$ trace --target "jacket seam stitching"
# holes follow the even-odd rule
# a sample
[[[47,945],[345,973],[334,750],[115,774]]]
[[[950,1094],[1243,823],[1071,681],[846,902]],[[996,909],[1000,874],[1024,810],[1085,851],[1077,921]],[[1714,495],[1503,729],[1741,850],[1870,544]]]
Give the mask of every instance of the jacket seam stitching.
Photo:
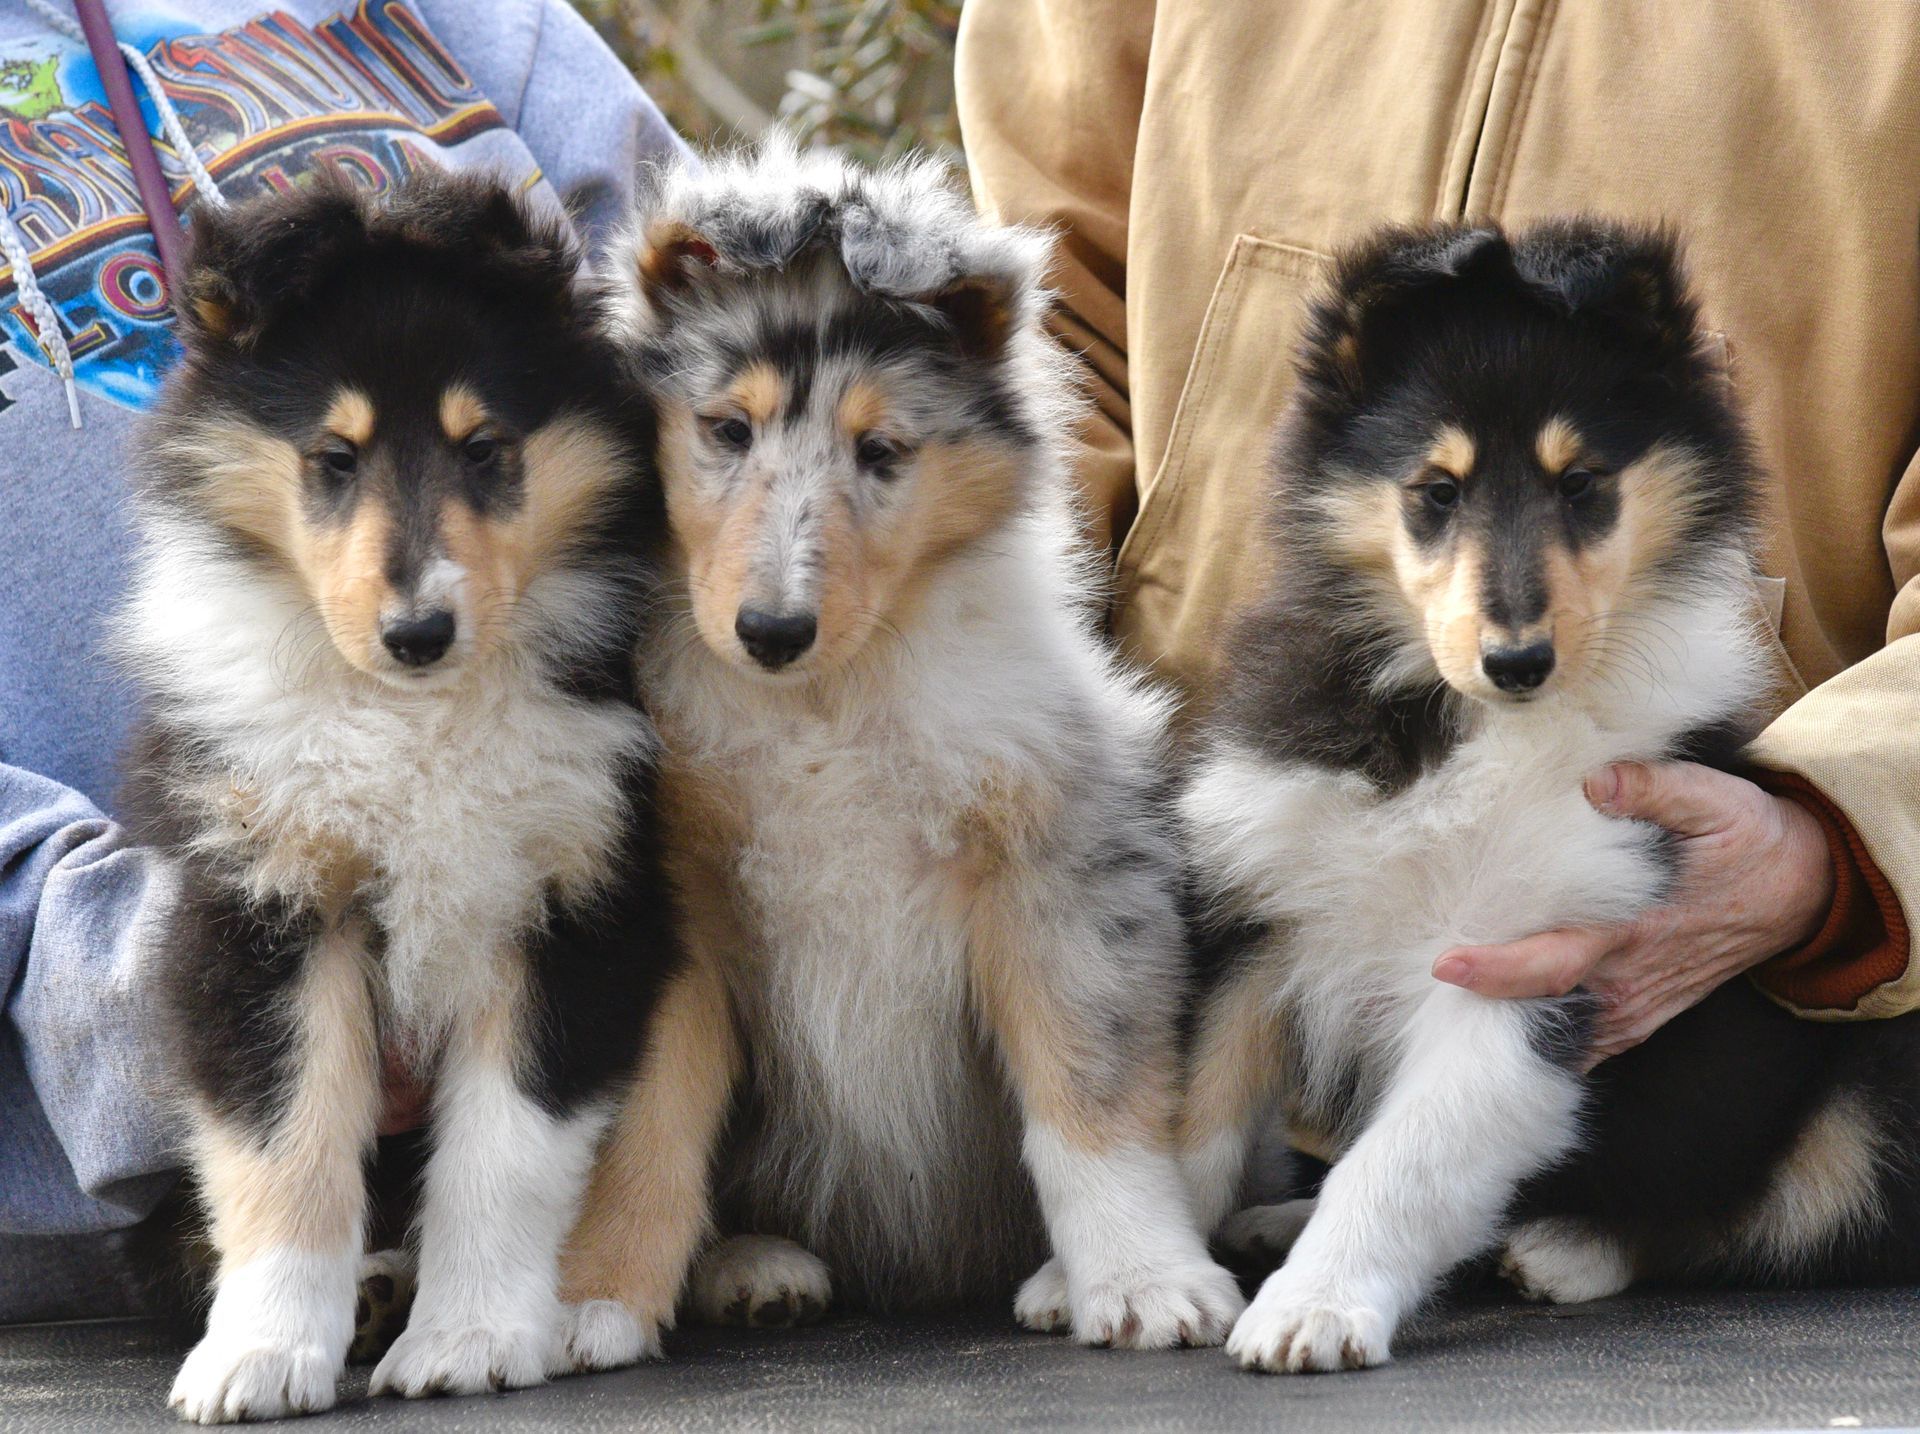
[[[1467,111],[1485,59],[1484,52],[1492,31],[1499,0],[1484,0],[1481,15],[1469,53],[1469,66],[1449,130],[1449,145],[1443,160],[1434,202],[1434,217],[1444,219],[1454,216],[1450,193],[1454,181],[1453,158],[1463,137]],[[1457,208],[1464,211],[1464,195],[1471,182],[1474,160],[1470,155],[1464,167],[1461,204]],[[1487,113],[1482,109],[1480,124],[1483,138]],[[1493,77],[1489,75],[1489,97]]]
[[[1557,16],[1558,0],[1546,0],[1529,42],[1530,50],[1502,149],[1494,192],[1490,200],[1489,214],[1496,217],[1504,213],[1517,160],[1517,152],[1531,107],[1544,59],[1549,32]]]

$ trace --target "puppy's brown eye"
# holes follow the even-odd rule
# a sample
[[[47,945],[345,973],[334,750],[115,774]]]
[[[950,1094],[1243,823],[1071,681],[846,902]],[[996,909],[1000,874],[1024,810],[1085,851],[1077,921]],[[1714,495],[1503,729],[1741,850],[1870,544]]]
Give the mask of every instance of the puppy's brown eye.
[[[751,424],[735,415],[718,418],[703,419],[709,437],[723,448],[735,452],[744,452],[751,446],[753,435]]]
[[[467,462],[475,466],[484,466],[492,462],[498,454],[499,446],[498,441],[490,437],[476,436],[468,439],[462,446],[462,454]]]
[[[1572,468],[1561,474],[1558,483],[1558,490],[1563,498],[1570,501],[1577,500],[1588,494],[1593,488],[1597,475],[1590,470],[1579,468]]]
[[[1458,503],[1461,491],[1459,485],[1451,479],[1436,479],[1421,485],[1420,491],[1427,504],[1435,509],[1444,511],[1453,509]]]
[[[895,442],[881,435],[872,432],[860,435],[855,446],[856,460],[862,467],[883,474],[901,457],[901,449]]]
[[[319,456],[320,476],[325,486],[334,491],[339,491],[352,482],[357,472],[358,460],[357,450],[349,444],[340,443],[322,450]]]

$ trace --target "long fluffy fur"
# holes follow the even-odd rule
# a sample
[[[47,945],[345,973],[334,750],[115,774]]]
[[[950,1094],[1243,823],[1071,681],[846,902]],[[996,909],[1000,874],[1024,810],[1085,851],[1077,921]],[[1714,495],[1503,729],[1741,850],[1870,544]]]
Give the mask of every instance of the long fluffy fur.
[[[1866,1247],[1893,1263],[1912,1255],[1883,1216],[1890,1199],[1912,1199],[1911,1175],[1888,1172],[1879,1115],[1912,1088],[1881,1084],[1915,1040],[1904,1021],[1856,1035],[1853,1058],[1830,1071],[1838,1037],[1785,1016],[1738,982],[1631,1054],[1579,1077],[1591,1013],[1585,998],[1500,1003],[1435,983],[1429,967],[1447,947],[1631,920],[1672,889],[1672,848],[1657,828],[1601,816],[1581,796],[1582,778],[1610,761],[1723,756],[1758,708],[1767,667],[1750,566],[1758,480],[1723,381],[1705,356],[1670,238],[1568,222],[1510,236],[1488,227],[1390,231],[1346,255],[1307,325],[1300,389],[1277,447],[1276,532],[1288,551],[1272,596],[1236,635],[1233,684],[1179,805],[1225,955],[1204,1003],[1187,1119],[1187,1164],[1203,1220],[1226,1214],[1259,1111],[1277,1100],[1301,1142],[1339,1159],[1297,1244],[1238,1325],[1228,1347],[1246,1366],[1285,1371],[1363,1366],[1386,1359],[1394,1328],[1449,1268],[1522,1221],[1509,1262],[1531,1292],[1564,1299],[1613,1292],[1641,1273],[1754,1279],[1859,1276]],[[1581,663],[1535,700],[1496,691],[1477,669],[1490,632],[1540,631],[1525,580],[1538,543],[1571,545],[1563,570],[1608,540],[1628,545],[1605,620],[1566,619],[1556,637]],[[1563,501],[1545,456],[1583,429],[1617,470]],[[1467,524],[1476,548],[1469,596],[1447,598],[1443,533]],[[1478,610],[1483,642],[1467,667],[1447,649],[1455,611]]]
[[[1000,1299],[1051,1242],[1069,1266],[1058,1307],[1036,1313],[1093,1339],[1149,1344],[1219,1336],[1233,1294],[1196,1239],[1168,1158],[1166,1104],[1181,961],[1173,845],[1152,805],[1162,765],[1166,704],[1101,650],[1063,466],[1078,405],[1039,325],[1046,242],[1033,232],[984,226],[927,161],[873,173],[779,143],[662,181],[611,281],[613,325],[662,397],[669,507],[682,538],[677,619],[646,673],[668,749],[668,779],[710,841],[698,880],[723,891],[733,947],[721,953],[747,1071],[717,1164],[721,1229],[797,1239],[827,1261],[838,1294],[883,1309]],[[793,666],[764,672],[734,644],[735,595],[765,606],[816,605],[818,640]],[[729,460],[693,421],[742,373],[784,396],[786,416],[757,420],[753,451]],[[843,394],[877,390],[903,454],[852,478],[826,417]],[[692,516],[736,501],[773,515],[737,542],[687,543]],[[1021,1020],[1055,1024],[1060,1048],[1043,1051]]]
[[[411,1394],[533,1383],[563,1369],[556,1264],[616,1082],[632,1068],[653,990],[675,964],[671,907],[652,833],[653,730],[634,701],[631,656],[660,520],[646,463],[647,411],[574,297],[572,241],[486,182],[427,176],[381,203],[336,182],[198,221],[186,309],[187,353],[155,418],[140,492],[141,558],[120,644],[148,709],[127,809],[134,829],[178,860],[185,888],[159,980],[221,1271],[208,1333],[181,1371],[173,1403],[200,1422],[272,1416],[330,1405],[351,1329],[365,1204],[361,1173],[378,1111],[381,1045],[433,1082],[434,1145],[418,1217],[422,1282],[411,1325],[376,1373],[375,1387]],[[382,655],[396,603],[457,610],[454,643],[439,667],[419,669]],[[365,531],[385,545],[356,559],[337,535]],[[357,462],[351,484],[325,464]]]

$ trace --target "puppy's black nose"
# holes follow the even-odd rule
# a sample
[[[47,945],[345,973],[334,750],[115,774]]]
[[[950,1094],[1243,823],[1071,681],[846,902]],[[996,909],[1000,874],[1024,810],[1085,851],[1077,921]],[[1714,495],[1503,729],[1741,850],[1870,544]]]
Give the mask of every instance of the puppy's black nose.
[[[762,666],[774,671],[793,662],[813,644],[817,630],[816,617],[810,613],[776,614],[752,608],[741,608],[736,619],[736,633],[747,652]]]
[[[397,619],[383,624],[381,634],[383,644],[396,661],[412,667],[425,667],[438,661],[452,645],[456,630],[455,618],[451,610],[439,609],[421,615]]]
[[[1497,687],[1508,692],[1528,691],[1539,687],[1551,673],[1555,665],[1555,651],[1551,641],[1542,641],[1523,647],[1496,649],[1483,653],[1482,662],[1484,671]]]

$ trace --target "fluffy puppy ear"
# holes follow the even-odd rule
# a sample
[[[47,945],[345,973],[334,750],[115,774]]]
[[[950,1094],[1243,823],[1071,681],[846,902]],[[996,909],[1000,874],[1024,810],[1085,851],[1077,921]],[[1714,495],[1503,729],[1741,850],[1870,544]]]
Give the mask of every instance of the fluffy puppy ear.
[[[683,292],[715,273],[783,268],[825,237],[833,207],[827,195],[804,188],[790,193],[770,188],[705,196],[676,213],[659,214],[644,223],[634,252],[639,282],[650,299]]]
[[[650,299],[656,300],[664,294],[684,292],[720,268],[719,250],[714,241],[683,219],[657,219],[646,226],[634,251],[634,268],[642,290]]]
[[[322,182],[295,196],[268,195],[227,210],[203,206],[194,212],[183,293],[175,306],[189,347],[251,349],[276,314],[308,293],[315,279],[367,240],[367,203],[347,185]]]
[[[967,275],[931,297],[929,302],[948,322],[960,349],[971,356],[991,359],[1000,355],[1026,318],[1028,285],[1016,278],[998,274]]]
[[[999,357],[1014,334],[1038,318],[1045,301],[1044,276],[1051,254],[1051,240],[1041,231],[1017,226],[985,227],[965,204],[932,179],[940,172],[929,162],[906,172],[907,192],[849,203],[839,217],[841,256],[854,283],[866,291],[931,307],[947,322],[962,353],[988,359]]]
[[[1301,365],[1305,381],[1326,395],[1356,401],[1393,357],[1396,323],[1425,299],[1467,284],[1512,281],[1513,254],[1502,232],[1490,226],[1442,225],[1422,229],[1388,228],[1337,259],[1330,289],[1312,305],[1304,333]]]
[[[1571,221],[1541,225],[1516,243],[1516,261],[1522,275],[1541,296],[1566,313],[1594,320],[1672,364],[1693,358],[1698,344],[1698,311],[1687,286],[1677,238],[1667,231],[1638,229],[1593,221]]]

